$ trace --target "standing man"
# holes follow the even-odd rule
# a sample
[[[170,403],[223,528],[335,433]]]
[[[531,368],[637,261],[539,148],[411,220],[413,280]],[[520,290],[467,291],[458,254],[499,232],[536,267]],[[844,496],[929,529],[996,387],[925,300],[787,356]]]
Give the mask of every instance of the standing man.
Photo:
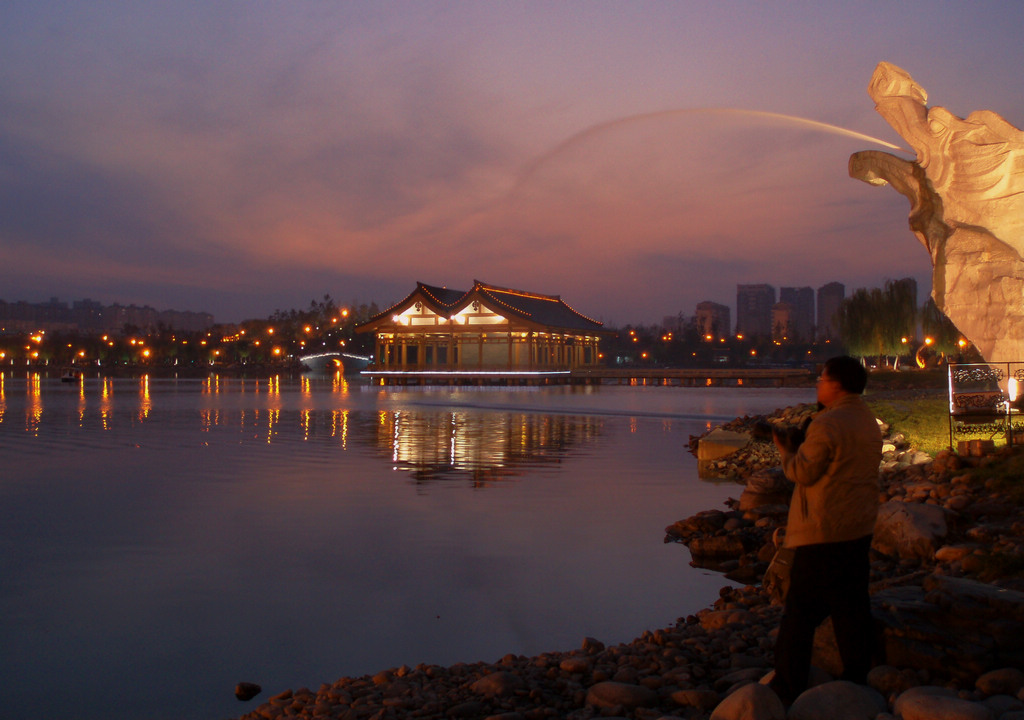
[[[770,685],[787,707],[807,688],[815,628],[831,614],[843,668],[842,679],[864,684],[870,668],[874,634],[869,595],[869,551],[879,503],[878,477],[882,440],[877,420],[861,397],[867,382],[867,372],[860,362],[848,356],[829,358],[817,382],[817,399],[823,409],[808,426],[804,443],[794,451],[786,450],[777,436],[775,442],[782,455],[784,474],[796,484],[789,511],[784,546],[794,548],[790,585],[775,647],[775,675]]]

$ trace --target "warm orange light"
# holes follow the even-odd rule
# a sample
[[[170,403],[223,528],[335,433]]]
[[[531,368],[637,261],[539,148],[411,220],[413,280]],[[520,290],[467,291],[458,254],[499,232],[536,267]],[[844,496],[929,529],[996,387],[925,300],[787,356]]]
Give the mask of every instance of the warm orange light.
[[[267,330],[267,333],[272,335],[275,331],[273,327],[269,327]]]
[[[714,338],[713,337],[711,334],[706,334],[705,336],[705,340],[710,341]]]
[[[273,349],[273,353],[276,357],[277,356],[281,355],[282,351],[280,347],[276,347]]]
[[[925,345],[929,346],[933,344],[934,343],[934,339],[930,337],[926,337],[924,341]]]
[[[960,348],[964,348],[968,344],[966,340],[962,338],[958,341],[958,345]]]
[[[308,325],[304,327],[304,332],[309,333],[313,330],[312,329],[311,326]]]
[[[143,357],[148,358],[149,358],[151,353],[149,349],[145,349],[142,353]]]
[[[342,309],[341,313],[342,315],[342,317],[348,317],[349,313],[350,312],[346,309]]]

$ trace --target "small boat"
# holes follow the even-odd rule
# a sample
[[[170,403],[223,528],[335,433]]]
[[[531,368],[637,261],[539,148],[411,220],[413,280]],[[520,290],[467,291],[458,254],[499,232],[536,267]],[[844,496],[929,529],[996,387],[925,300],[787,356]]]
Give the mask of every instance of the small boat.
[[[80,380],[82,376],[81,371],[75,368],[65,368],[62,373],[61,378],[61,382],[76,382]]]

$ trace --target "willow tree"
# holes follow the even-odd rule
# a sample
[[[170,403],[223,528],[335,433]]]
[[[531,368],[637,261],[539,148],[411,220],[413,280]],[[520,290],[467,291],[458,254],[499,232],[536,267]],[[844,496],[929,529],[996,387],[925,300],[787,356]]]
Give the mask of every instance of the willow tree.
[[[899,355],[905,351],[904,338],[914,337],[917,320],[916,283],[910,277],[899,280],[886,282],[884,289],[859,289],[843,302],[837,314],[837,322],[840,336],[849,353],[863,358],[876,357],[880,363],[887,363],[888,357],[895,358],[894,366],[898,366]]]
[[[929,297],[921,311],[921,320],[922,330],[925,336],[932,338],[932,347],[938,352],[953,354],[961,350],[959,345],[962,335],[952,322],[937,306],[933,299]]]
[[[882,312],[882,323],[885,355],[894,356],[894,367],[898,367],[899,356],[907,350],[906,340],[915,336],[918,319],[917,284],[911,277],[886,282],[884,292],[884,308]]]
[[[878,301],[873,295],[879,293],[878,289],[872,290],[860,288],[843,301],[835,317],[840,337],[849,354],[865,358],[879,353],[879,339],[876,322]]]

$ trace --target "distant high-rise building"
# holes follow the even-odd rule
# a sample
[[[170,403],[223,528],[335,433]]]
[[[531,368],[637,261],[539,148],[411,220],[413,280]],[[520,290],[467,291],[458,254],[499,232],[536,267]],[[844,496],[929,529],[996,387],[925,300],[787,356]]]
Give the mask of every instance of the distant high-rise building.
[[[810,287],[784,287],[780,289],[779,301],[791,304],[791,312],[788,333],[788,339],[792,341],[811,342],[814,337],[813,332],[815,320],[814,307],[814,290]]]
[[[685,324],[686,320],[682,312],[680,312],[675,315],[664,316],[661,325],[663,331],[677,334],[681,334]]]
[[[823,340],[831,340],[838,339],[838,330],[836,317],[845,298],[845,286],[838,282],[831,282],[817,289],[817,338]]]
[[[730,334],[731,324],[731,311],[728,306],[709,301],[705,301],[697,304],[694,320],[698,331],[701,337],[711,336],[716,339]]]
[[[781,301],[773,305],[771,312],[771,335],[773,340],[781,342],[784,341],[792,341],[794,338],[793,333],[794,309],[793,305],[787,302]]]
[[[775,304],[775,287],[765,284],[739,284],[737,288],[737,314],[736,333],[749,337],[762,336],[766,337],[772,335],[772,309]]]

